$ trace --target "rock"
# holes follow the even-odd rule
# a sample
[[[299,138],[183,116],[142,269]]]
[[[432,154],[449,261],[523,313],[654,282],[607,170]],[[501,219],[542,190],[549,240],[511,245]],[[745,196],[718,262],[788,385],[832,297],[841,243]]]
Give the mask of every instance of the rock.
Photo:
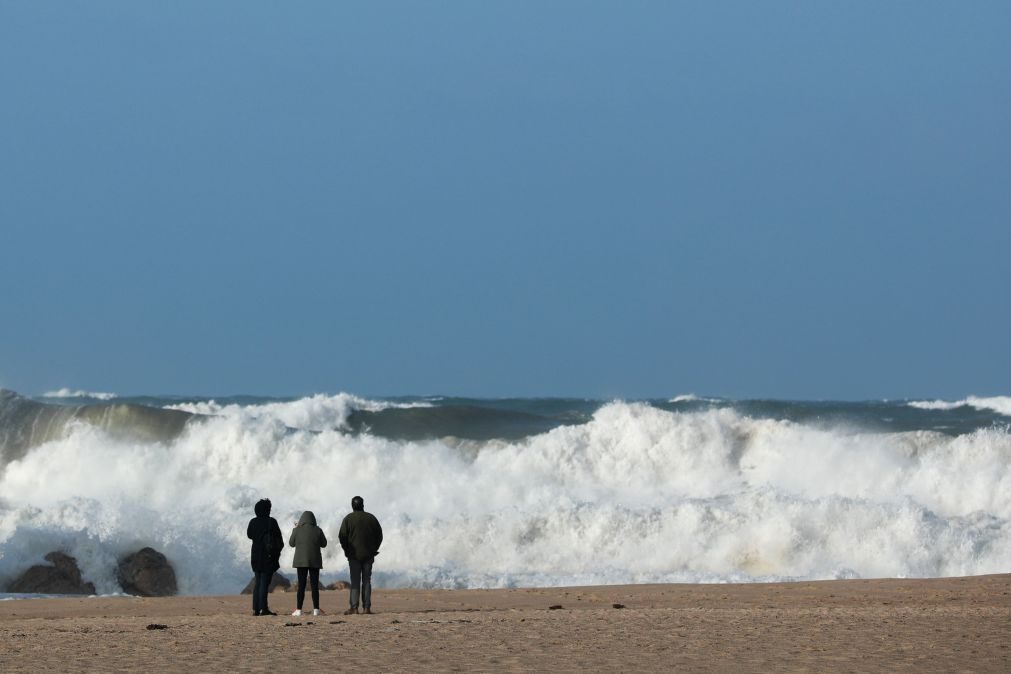
[[[320,585],[321,591],[345,590],[350,589],[350,583],[347,581],[341,580],[325,585]],[[297,583],[293,583],[283,589],[286,592],[297,592]]]
[[[279,588],[283,591],[288,591],[292,584],[289,579],[279,572],[275,572],[268,586],[268,592],[273,592]],[[245,587],[240,594],[252,594],[255,581],[255,575]]]
[[[149,597],[174,595],[178,592],[175,572],[165,556],[161,553],[149,547],[146,547],[120,560],[117,571],[117,576],[123,591],[129,594]]]
[[[82,582],[80,571],[74,558],[60,552],[54,551],[47,554],[44,559],[50,562],[53,566],[36,565],[31,567],[8,587],[8,592],[15,593],[63,594],[95,594],[95,586],[89,582]]]

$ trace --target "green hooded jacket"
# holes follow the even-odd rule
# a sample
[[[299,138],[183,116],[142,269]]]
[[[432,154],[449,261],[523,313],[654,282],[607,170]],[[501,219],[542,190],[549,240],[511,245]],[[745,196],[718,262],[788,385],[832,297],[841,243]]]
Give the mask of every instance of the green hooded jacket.
[[[293,530],[289,539],[289,545],[295,549],[292,565],[297,568],[304,567],[322,569],[322,559],[321,548],[326,547],[327,541],[322,529],[317,526],[314,514],[310,511],[305,511],[301,516],[297,525]]]

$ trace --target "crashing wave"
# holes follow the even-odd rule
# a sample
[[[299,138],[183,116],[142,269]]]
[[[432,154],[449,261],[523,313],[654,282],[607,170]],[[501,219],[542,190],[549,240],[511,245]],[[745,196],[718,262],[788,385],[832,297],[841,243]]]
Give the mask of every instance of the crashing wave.
[[[68,437],[78,425],[84,424],[101,429],[114,438],[130,439],[140,442],[164,442],[179,436],[192,415],[185,412],[152,408],[140,405],[104,403],[85,405],[61,405],[40,403],[7,390],[0,390],[0,469],[5,463],[23,457],[31,448]]]
[[[93,392],[82,390],[74,390],[67,388],[62,388],[58,390],[43,393],[41,397],[48,398],[73,399],[74,398],[88,398],[96,400],[108,401],[118,397],[116,393],[100,392]]]
[[[678,413],[645,404],[616,402],[601,406],[589,420],[510,440],[470,441],[436,437],[409,441],[327,428],[310,431],[291,427],[293,408],[262,406],[256,414],[222,413],[188,425],[168,441],[149,442],[117,435],[92,423],[70,424],[61,435],[30,450],[0,473],[0,586],[53,548],[68,551],[100,593],[116,591],[110,560],[142,543],[163,551],[176,567],[183,593],[232,593],[247,583],[249,572],[245,527],[257,498],[268,496],[285,532],[304,509],[313,509],[328,536],[334,534],[353,494],[361,494],[383,523],[387,538],[376,566],[376,582],[385,586],[480,587],[682,581],[709,581],[965,575],[1004,572],[1011,564],[1011,436],[1006,428],[990,427],[955,436],[928,431],[873,433],[746,416],[730,408]],[[324,575],[344,572],[339,546],[324,551]],[[285,550],[281,565],[290,573],[291,551]]]
[[[986,397],[971,396],[959,401],[946,401],[942,400],[926,401],[909,401],[908,405],[915,408],[927,410],[951,410],[963,407],[972,407],[980,410],[993,411],[1005,416],[1011,416],[1011,397],[1004,396]]]

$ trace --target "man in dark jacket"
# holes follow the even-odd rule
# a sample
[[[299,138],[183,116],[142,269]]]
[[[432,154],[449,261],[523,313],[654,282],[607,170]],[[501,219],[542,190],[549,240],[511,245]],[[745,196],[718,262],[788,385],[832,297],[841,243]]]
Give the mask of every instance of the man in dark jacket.
[[[269,610],[267,601],[269,585],[274,573],[279,569],[279,560],[284,544],[278,522],[270,516],[271,504],[270,499],[262,499],[254,505],[255,516],[247,525],[247,536],[251,541],[251,566],[254,573],[253,610],[255,616],[268,616],[277,614]]]
[[[357,614],[360,594],[364,614],[371,614],[371,577],[374,558],[378,553],[383,539],[382,529],[376,517],[370,513],[364,511],[364,501],[359,495],[352,498],[352,511],[343,519],[339,532],[339,541],[349,562],[351,577],[350,607],[344,615]]]

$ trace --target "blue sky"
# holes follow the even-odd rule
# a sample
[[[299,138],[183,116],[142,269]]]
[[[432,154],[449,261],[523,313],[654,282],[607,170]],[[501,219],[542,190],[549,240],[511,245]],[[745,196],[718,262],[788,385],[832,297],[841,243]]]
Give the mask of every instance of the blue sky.
[[[0,385],[32,394],[64,386],[125,393],[286,394],[344,390],[365,394],[664,396],[692,392],[742,397],[816,398],[951,397],[1010,393],[1011,263],[1011,2],[303,2],[0,2]]]

